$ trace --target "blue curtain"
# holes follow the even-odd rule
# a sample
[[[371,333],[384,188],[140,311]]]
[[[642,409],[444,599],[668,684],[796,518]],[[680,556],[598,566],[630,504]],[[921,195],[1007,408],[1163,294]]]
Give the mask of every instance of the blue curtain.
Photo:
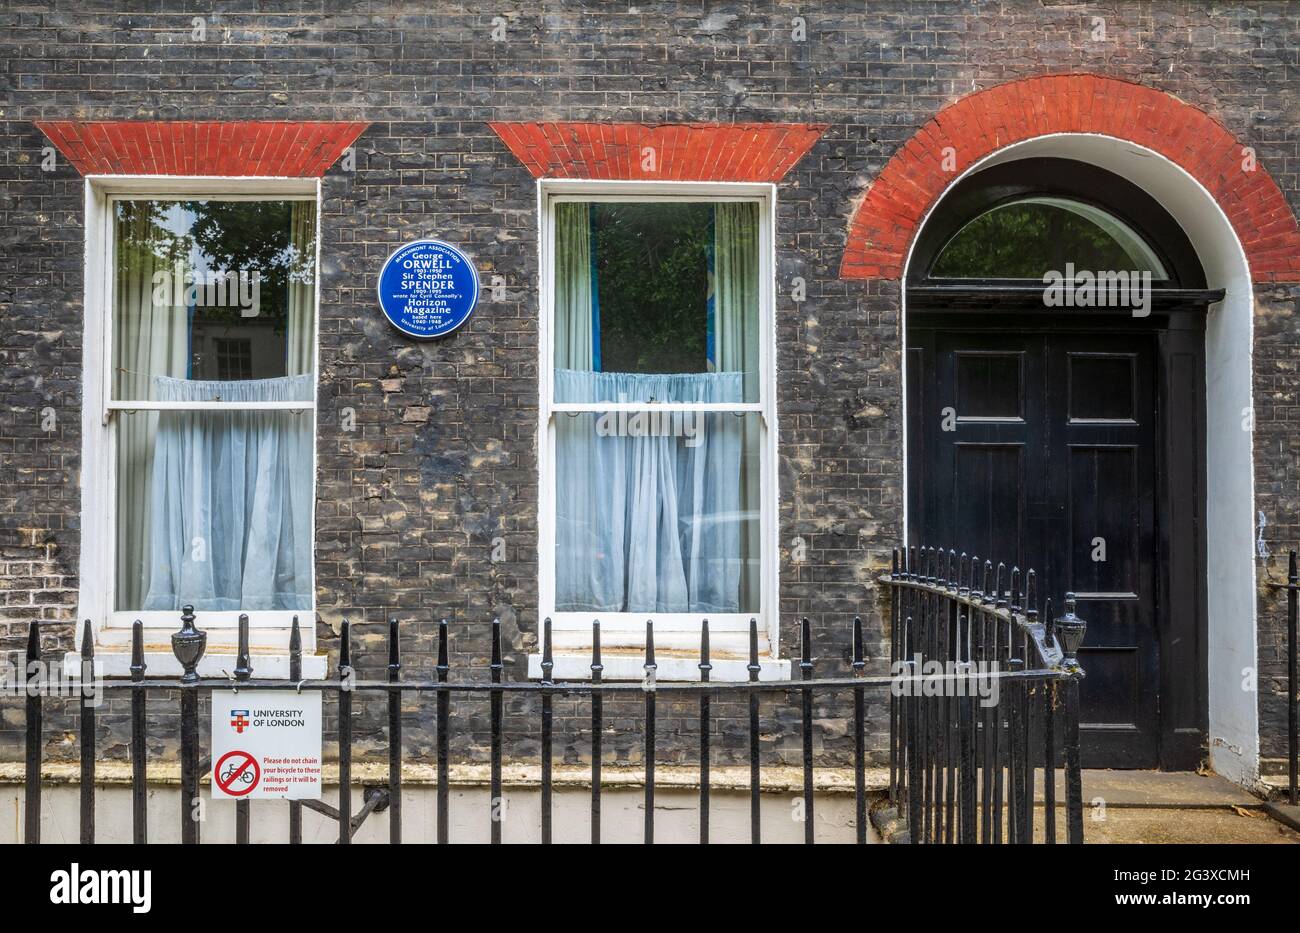
[[[308,609],[311,604],[311,521],[310,470],[302,467],[312,461],[312,413],[309,406],[302,411],[162,411],[158,417],[149,516],[152,559],[144,610],[175,610],[188,603],[200,610]],[[315,374],[304,375],[241,381],[197,381],[154,376],[155,399],[162,401],[311,401]]]
[[[738,612],[741,566],[738,514],[740,508],[743,419],[731,413],[676,413],[652,412],[557,415],[557,512],[556,603],[560,611],[649,612]],[[554,394],[558,402],[740,402],[744,391],[742,373],[642,374],[556,369]]]
[[[759,373],[761,368],[758,317],[759,297],[758,205],[752,202],[718,203],[714,211],[710,285],[710,360],[718,370],[744,372],[744,401],[760,401]],[[760,555],[759,521],[744,522],[740,535],[742,605],[748,609],[759,607]],[[759,510],[760,478],[756,459],[742,461],[737,481],[741,489],[741,501],[753,514]],[[743,445],[746,450],[755,449],[760,440],[760,427],[755,418],[743,421]]]

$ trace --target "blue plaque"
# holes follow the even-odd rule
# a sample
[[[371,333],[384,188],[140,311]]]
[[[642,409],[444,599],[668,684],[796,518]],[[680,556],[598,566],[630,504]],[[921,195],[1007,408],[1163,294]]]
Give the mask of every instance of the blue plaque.
[[[420,240],[402,246],[387,258],[379,276],[378,295],[382,311],[393,326],[409,336],[422,339],[442,337],[457,329],[468,319],[478,300],[480,287],[476,269],[468,257],[457,248],[438,240]]]

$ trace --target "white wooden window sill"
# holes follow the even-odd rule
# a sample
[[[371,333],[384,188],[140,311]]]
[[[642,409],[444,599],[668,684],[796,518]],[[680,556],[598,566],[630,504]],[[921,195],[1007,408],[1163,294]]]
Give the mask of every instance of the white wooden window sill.
[[[602,679],[610,681],[641,681],[644,675],[644,628],[602,627]],[[656,629],[656,681],[688,682],[700,680],[698,631]],[[553,680],[582,681],[591,680],[591,637],[590,628],[554,630],[552,644],[554,668],[552,674]],[[749,680],[749,636],[747,631],[712,631],[710,641],[710,680],[720,682],[736,682]],[[790,680],[792,669],[791,660],[776,657],[766,632],[760,629],[758,645],[759,681]],[[535,680],[541,677],[541,652],[528,655],[528,677]]]

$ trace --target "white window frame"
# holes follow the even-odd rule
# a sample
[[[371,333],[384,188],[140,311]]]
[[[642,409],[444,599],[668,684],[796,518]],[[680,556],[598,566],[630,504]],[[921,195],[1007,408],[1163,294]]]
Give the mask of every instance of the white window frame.
[[[781,679],[789,675],[789,663],[777,661],[779,599],[777,481],[777,424],[775,406],[775,185],[717,182],[606,181],[541,179],[538,183],[539,252],[539,367],[538,488],[539,619],[551,618],[557,679],[589,678],[592,619],[600,619],[605,678],[640,677],[642,662],[634,652],[644,648],[646,620],[653,619],[656,649],[671,649],[657,658],[659,679],[699,679],[698,660],[673,656],[671,650],[698,651],[702,619],[709,620],[715,680],[746,680],[749,619],[758,618],[762,679]],[[553,401],[554,335],[554,286],[553,277],[555,204],[566,201],[641,202],[755,202],[759,204],[760,398],[754,403],[686,403],[656,406],[667,411],[745,411],[760,416],[760,581],[757,613],[670,613],[666,614],[557,612],[555,606],[556,419],[566,412],[636,410],[645,407],[632,403],[557,403]],[[529,657],[530,676],[539,675],[539,655]]]
[[[179,611],[118,611],[114,609],[116,518],[116,423],[125,411],[179,409],[310,410],[316,437],[318,377],[310,401],[227,403],[128,402],[112,400],[111,387],[114,250],[113,203],[118,200],[295,200],[315,202],[317,212],[315,314],[317,323],[313,330],[313,373],[319,373],[320,249],[321,188],[317,178],[174,176],[86,176],[85,185],[84,343],[82,424],[81,517],[78,618],[91,621],[96,644],[107,651],[96,658],[107,677],[124,673],[134,620],[140,620],[144,628],[148,673],[156,677],[181,673],[168,647],[168,635],[181,627]],[[302,640],[304,676],[324,676],[324,658],[315,656],[315,515],[312,509],[312,607],[301,610],[248,610],[255,673],[261,676],[288,676],[287,648],[293,617],[298,616]],[[237,642],[238,618],[242,611],[196,611],[197,627],[208,632],[208,649],[199,674],[221,674]],[[311,502],[315,503],[316,451],[313,443]]]

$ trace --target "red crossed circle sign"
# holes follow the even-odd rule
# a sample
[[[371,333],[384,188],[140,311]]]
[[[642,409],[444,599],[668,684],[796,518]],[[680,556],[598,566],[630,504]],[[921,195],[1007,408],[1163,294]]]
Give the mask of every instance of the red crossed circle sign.
[[[249,753],[233,749],[219,759],[213,772],[213,779],[224,793],[230,796],[239,797],[246,795],[256,788],[260,780],[260,768],[255,758]]]

